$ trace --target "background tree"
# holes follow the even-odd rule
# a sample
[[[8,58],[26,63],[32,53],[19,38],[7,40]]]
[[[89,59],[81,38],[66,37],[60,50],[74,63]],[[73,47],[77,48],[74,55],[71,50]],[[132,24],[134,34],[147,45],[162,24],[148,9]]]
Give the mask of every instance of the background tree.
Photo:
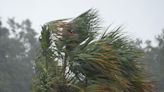
[[[91,9],[71,20],[66,19],[53,21],[48,23],[43,26],[40,38],[41,48],[40,52],[35,62],[36,66],[35,67],[35,76],[33,80],[33,92],[153,92],[151,83],[147,80],[146,75],[142,66],[142,64],[139,59],[142,55],[141,50],[138,50],[134,45],[130,43],[129,39],[120,32],[121,28],[119,27],[108,33],[108,29],[100,35],[97,33],[102,29],[99,25],[100,20],[97,15],[97,12]]]
[[[164,69],[164,62],[163,64],[164,60],[163,56],[164,54],[164,31],[161,31],[163,32],[155,37],[155,38],[158,43],[159,44],[155,47],[153,47],[150,43],[150,41],[147,41],[147,44],[145,49],[142,49],[146,51],[145,53],[145,57],[144,61],[145,61],[148,67],[148,71],[151,73],[150,77],[151,75],[152,79],[155,83],[155,85],[157,92],[162,92],[164,89],[163,90],[164,82],[164,74],[162,72]]]
[[[29,92],[30,90],[30,83],[33,73],[33,68],[32,70],[33,65],[32,62],[36,52],[36,48],[38,48],[38,41],[37,41],[35,36],[37,35],[35,31],[31,28],[31,23],[28,19],[23,21],[20,23],[15,22],[14,18],[10,19],[9,18],[7,24],[8,22],[9,27],[5,27],[3,26],[1,20],[0,23],[0,65],[0,92]]]
[[[152,80],[155,85],[154,84],[156,91],[157,92],[162,92],[164,89],[163,90],[164,82],[164,74],[161,72],[164,70],[163,63],[164,59],[163,58],[164,52],[163,54],[164,50],[163,51],[164,47],[164,31],[162,31],[162,33],[156,36],[155,37],[156,42],[158,43],[157,46],[152,46],[151,41],[149,40],[145,41],[145,43],[146,47],[143,47],[143,45],[142,40],[138,39],[137,39],[133,42],[131,43],[133,44],[140,50],[144,52],[144,58],[141,59],[144,63],[146,65],[145,70],[149,72],[150,79]]]

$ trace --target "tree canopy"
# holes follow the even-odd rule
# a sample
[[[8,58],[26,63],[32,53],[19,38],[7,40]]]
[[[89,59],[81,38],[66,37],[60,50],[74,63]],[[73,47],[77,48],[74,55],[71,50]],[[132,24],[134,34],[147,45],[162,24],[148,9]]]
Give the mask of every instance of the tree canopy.
[[[33,84],[32,91],[35,92],[153,92],[153,87],[151,83],[148,79],[142,63],[140,59],[143,57],[143,53],[132,44],[130,39],[125,35],[121,31],[121,27],[116,28],[109,32],[108,28],[104,31],[100,25],[100,20],[98,16],[97,11],[93,9],[90,9],[77,17],[73,19],[64,19],[52,21],[47,23],[43,25],[40,40],[41,47],[36,60],[35,61],[35,75],[33,79]]]
[[[12,19],[8,19],[8,23],[7,21],[9,27],[5,27],[0,20],[0,92],[29,92],[30,90],[31,81],[33,73],[33,69],[32,68],[33,66],[32,61],[35,59],[33,59],[36,53],[36,49],[38,48],[38,42],[35,36],[36,36],[37,33],[31,27],[31,23],[29,19],[25,20],[20,23],[16,22],[12,17]]]

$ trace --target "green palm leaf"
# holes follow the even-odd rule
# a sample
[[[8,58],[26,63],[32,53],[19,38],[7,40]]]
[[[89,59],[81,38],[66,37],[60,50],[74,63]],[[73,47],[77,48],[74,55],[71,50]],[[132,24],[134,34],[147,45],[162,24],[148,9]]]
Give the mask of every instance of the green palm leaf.
[[[142,52],[138,51],[135,46],[131,45],[129,38],[122,33],[120,27],[110,32],[106,30],[102,35],[98,35],[98,31],[101,30],[100,24],[100,19],[98,18],[97,11],[90,9],[77,17],[71,20],[67,20],[67,19],[52,21],[43,26],[40,40],[41,44],[41,53],[40,57],[36,61],[36,76],[34,80],[33,92],[152,92],[152,84],[147,80],[142,64],[139,60],[142,56]]]

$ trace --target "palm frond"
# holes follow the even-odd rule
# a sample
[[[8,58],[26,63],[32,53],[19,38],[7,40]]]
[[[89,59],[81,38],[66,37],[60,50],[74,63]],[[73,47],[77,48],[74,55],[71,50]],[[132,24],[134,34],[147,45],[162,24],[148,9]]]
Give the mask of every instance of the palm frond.
[[[107,29],[102,35],[98,35],[98,31],[101,30],[100,24],[100,20],[96,10],[90,9],[77,17],[71,20],[67,21],[67,19],[53,21],[48,23],[42,28],[40,43],[42,48],[41,52],[41,56],[35,61],[37,73],[36,71],[36,76],[34,81],[34,85],[35,89],[33,92],[152,92],[152,85],[147,79],[144,73],[142,64],[139,60],[142,56],[142,52],[138,51],[130,42],[129,38],[122,33],[122,28],[120,27],[108,33],[109,26]],[[96,36],[101,36],[98,40]]]

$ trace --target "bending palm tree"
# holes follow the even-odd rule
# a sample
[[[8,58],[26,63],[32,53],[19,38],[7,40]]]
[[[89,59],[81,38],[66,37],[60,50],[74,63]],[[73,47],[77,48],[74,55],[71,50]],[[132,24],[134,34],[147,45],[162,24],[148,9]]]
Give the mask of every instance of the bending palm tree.
[[[145,78],[146,76],[143,71],[142,66],[138,59],[141,57],[142,53],[135,48],[129,41],[120,31],[120,27],[113,31],[109,33],[106,30],[102,35],[98,35],[98,31],[102,29],[99,25],[100,20],[97,15],[98,14],[94,10],[90,9],[76,18],[71,20],[66,19],[53,21],[48,23],[42,27],[42,30],[40,38],[41,48],[40,53],[37,58],[35,64],[36,64],[35,68],[36,72],[35,76],[33,80],[33,92],[152,92],[152,86],[149,81]]]

